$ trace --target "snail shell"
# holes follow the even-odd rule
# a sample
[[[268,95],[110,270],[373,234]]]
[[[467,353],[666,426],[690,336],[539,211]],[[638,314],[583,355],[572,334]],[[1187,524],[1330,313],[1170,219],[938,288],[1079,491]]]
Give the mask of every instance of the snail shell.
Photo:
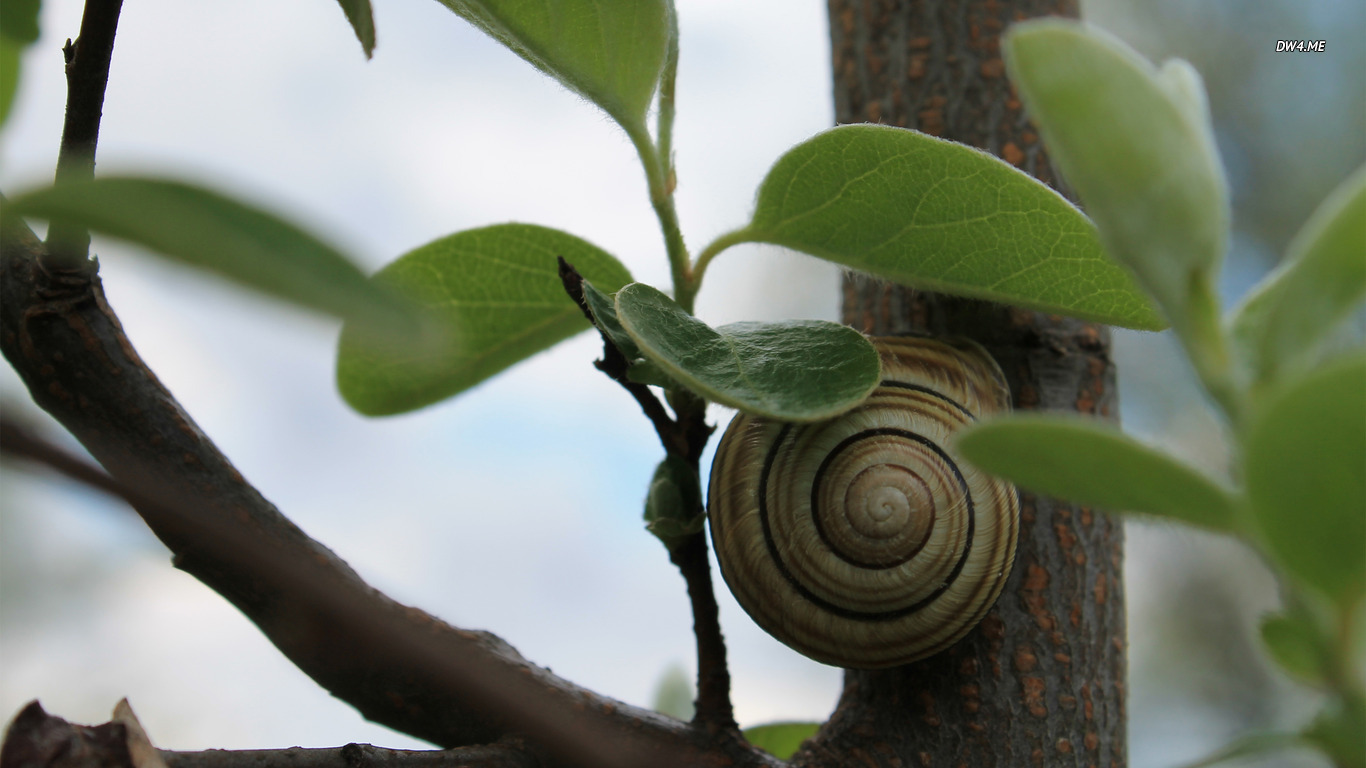
[[[729,425],[714,458],[709,491],[709,521],[721,571],[740,604],[762,628],[799,652],[824,663],[855,668],[889,667],[927,657],[954,644],[975,625],[997,599],[1012,566],[1018,529],[1018,503],[1014,487],[960,461],[951,444],[952,433],[980,418],[1009,410],[1009,391],[999,368],[982,347],[970,342],[908,338],[873,338],[881,357],[883,382],[861,406],[834,419],[812,423],[782,423],[740,413]]]

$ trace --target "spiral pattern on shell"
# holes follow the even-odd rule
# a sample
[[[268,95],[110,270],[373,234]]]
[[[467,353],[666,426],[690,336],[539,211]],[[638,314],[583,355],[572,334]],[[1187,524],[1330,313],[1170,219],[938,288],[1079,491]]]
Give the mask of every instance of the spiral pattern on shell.
[[[874,338],[881,357],[883,382],[863,404],[842,416],[816,423],[780,423],[740,413],[727,428],[713,463],[709,493],[709,518],[721,572],[742,607],[769,633],[810,658],[842,667],[877,668],[907,663],[942,651],[973,628],[997,598],[1012,565],[1018,529],[1018,503],[1014,488],[959,460],[949,440],[954,431],[984,416],[1009,410],[1009,393],[1000,370],[985,351],[971,342],[907,338]]]

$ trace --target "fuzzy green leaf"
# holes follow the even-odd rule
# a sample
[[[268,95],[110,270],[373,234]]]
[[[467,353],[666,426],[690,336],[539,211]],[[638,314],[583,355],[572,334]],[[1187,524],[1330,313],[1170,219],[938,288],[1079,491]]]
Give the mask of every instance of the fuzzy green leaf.
[[[1083,504],[1093,505],[1116,511],[1155,515],[1219,531],[1233,531],[1235,523],[1234,503],[1229,493],[1194,469],[1099,422],[1055,416],[1017,415],[987,421],[962,433],[957,441],[958,450],[973,464],[1031,490]]]
[[[25,45],[35,43],[40,35],[39,20],[42,4],[41,0],[0,0],[0,36]]]
[[[139,245],[158,255],[227,277],[244,285],[294,303],[364,324],[372,330],[379,324],[391,329],[411,328],[410,306],[390,292],[371,283],[353,263],[332,247],[285,220],[207,189],[176,181],[125,177],[102,177],[94,180],[59,184],[14,198],[7,207],[8,214],[66,221]]]
[[[1325,680],[1326,661],[1330,652],[1317,629],[1309,618],[1303,615],[1273,614],[1263,618],[1260,628],[1263,643],[1269,654],[1281,668],[1303,682],[1321,686]]]
[[[338,0],[341,7],[362,46],[367,58],[371,58],[376,42],[376,35],[371,4],[370,0]]]
[[[798,320],[779,323],[737,323],[714,329],[696,319],[655,288],[637,283],[625,287],[617,295],[617,315],[643,354],[673,379],[705,398],[749,413],[785,421],[813,421],[835,416],[858,405],[877,386],[881,364],[874,348],[861,334],[846,326],[823,321]]]
[[[814,735],[820,729],[820,723],[810,722],[781,722],[751,727],[743,730],[743,735],[753,745],[768,752],[781,760],[787,760],[792,756],[805,740]]]
[[[1105,256],[1094,227],[1081,212],[1047,186],[987,153],[910,130],[874,125],[847,125],[827,131],[793,148],[774,165],[760,187],[753,221],[744,231],[744,240],[774,243],[907,285],[1135,328],[1160,329],[1165,325],[1127,274]]]
[[[1269,384],[1281,370],[1295,367],[1314,351],[1329,333],[1366,298],[1366,166],[1361,167],[1327,197],[1296,236],[1282,265],[1259,284],[1234,313],[1231,324],[1233,337],[1239,345],[1253,381]]]
[[[337,385],[348,404],[366,415],[390,415],[418,409],[459,393],[535,353],[590,327],[581,311],[565,293],[555,257],[562,256],[597,284],[613,291],[631,279],[626,269],[613,257],[588,242],[561,231],[528,224],[505,224],[460,232],[432,242],[407,253],[375,274],[373,281],[410,298],[440,317],[449,335],[445,344],[420,356],[375,346],[348,326],[343,329],[337,363]]]
[[[653,476],[647,497],[644,518],[647,529],[663,542],[671,552],[681,545],[688,536],[701,532],[705,522],[699,480],[696,470],[681,458],[670,455],[659,464]]]
[[[681,665],[675,664],[666,669],[656,684],[652,708],[656,711],[687,722],[693,718],[695,711],[694,705],[695,693],[692,681]]]
[[[1345,697],[1344,701],[1331,704],[1303,731],[1305,738],[1331,757],[1336,768],[1366,768],[1366,702],[1355,692]]]
[[[663,67],[669,40],[669,5],[667,0],[563,0],[531,3],[512,0],[440,0],[443,4],[547,74],[604,109],[621,125],[642,128]]]
[[[582,283],[585,302],[593,316],[596,326],[617,346],[629,363],[642,357],[634,341],[623,328],[616,314],[615,297],[599,290],[585,279]]]
[[[1348,608],[1366,592],[1366,561],[1361,544],[1366,540],[1366,411],[1366,356],[1355,355],[1332,362],[1271,397],[1254,419],[1245,442],[1245,467],[1243,473],[1263,542],[1290,574]]]
[[[0,126],[4,125],[8,117],[17,92],[21,69],[23,50],[39,38],[39,17],[41,9],[41,0],[0,0]]]
[[[1100,236],[1111,255],[1131,269],[1178,329],[1210,327],[1218,319],[1209,285],[1226,248],[1230,215],[1227,188],[1209,121],[1206,102],[1199,75],[1185,61],[1170,61],[1160,71],[1118,39],[1083,24],[1058,19],[1016,24],[1002,43],[1009,71],[1050,152],[1100,231]]]

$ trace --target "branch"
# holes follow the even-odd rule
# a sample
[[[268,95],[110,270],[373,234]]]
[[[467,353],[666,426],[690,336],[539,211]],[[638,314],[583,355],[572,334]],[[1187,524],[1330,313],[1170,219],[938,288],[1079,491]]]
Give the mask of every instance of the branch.
[[[523,746],[499,745],[420,751],[398,750],[353,743],[339,748],[294,748],[274,750],[213,750],[189,752],[158,751],[169,768],[355,768],[360,765],[366,768],[539,768],[542,764],[537,756]]]
[[[64,49],[68,94],[65,119],[56,172],[56,182],[87,180],[94,177],[96,148],[110,64],[122,0],[87,0],[78,38],[74,44],[69,39]],[[88,259],[90,237],[86,228],[53,221],[50,227],[48,241],[50,255],[45,265],[49,269],[77,269]]]
[[[346,563],[291,523],[240,475],[140,360],[106,301],[96,273],[51,275],[38,264],[45,251],[25,225],[12,219],[0,225],[0,347],[40,406],[57,418],[105,468],[111,481],[132,497],[139,515],[174,554],[174,563],[232,602],[302,671],[371,720],[449,748],[492,742],[507,734],[526,734],[558,758],[557,765],[696,765],[707,754],[724,754],[738,765],[762,764],[766,759],[755,751],[708,740],[703,732],[654,713],[631,707],[577,687],[526,661],[502,640],[490,634],[456,629],[421,611],[396,603],[364,582]]]
[[[725,642],[719,624],[719,614],[710,573],[708,549],[704,533],[698,531],[670,551],[670,558],[684,577],[692,608],[698,656],[698,694],[694,722],[715,733],[728,732],[738,737],[730,694],[730,683]],[[713,430],[705,421],[705,401],[686,391],[675,392],[673,402],[677,418],[671,420],[648,386],[630,380],[627,373],[629,361],[607,332],[598,327],[604,346],[603,359],[595,363],[596,367],[627,390],[637,401],[650,419],[667,452],[685,459],[697,475],[702,452]],[[581,275],[561,256],[558,270],[566,291],[592,324],[597,322],[585,301]],[[695,514],[704,514],[706,510],[698,508]],[[695,498],[702,499],[700,487]]]
[[[168,768],[355,768],[360,765],[369,768],[537,768],[542,764],[535,752],[524,743],[511,742],[493,745],[442,750],[398,750],[353,743],[338,748],[255,750],[155,751]],[[80,726],[45,712],[38,701],[27,705],[14,719],[5,734],[3,749],[0,753],[0,766],[50,766],[59,764],[65,768],[106,768],[110,766],[143,765],[133,755],[139,747],[126,722],[113,721],[97,726]]]

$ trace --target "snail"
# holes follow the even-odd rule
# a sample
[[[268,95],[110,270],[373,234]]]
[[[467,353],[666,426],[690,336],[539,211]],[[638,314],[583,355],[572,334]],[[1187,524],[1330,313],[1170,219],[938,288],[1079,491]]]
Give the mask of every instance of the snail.
[[[739,413],[720,441],[712,467],[708,503],[711,531],[722,575],[743,608],[765,630],[794,649],[818,661],[843,667],[880,668],[908,663],[935,654],[958,641],[979,622],[998,597],[1012,566],[1018,529],[1018,502],[1014,487],[959,460],[950,441],[954,431],[980,418],[1009,409],[1009,393],[1001,371],[985,350],[971,341],[892,337],[872,339],[881,356],[882,383],[864,403],[841,416],[815,423],[784,423]]]

